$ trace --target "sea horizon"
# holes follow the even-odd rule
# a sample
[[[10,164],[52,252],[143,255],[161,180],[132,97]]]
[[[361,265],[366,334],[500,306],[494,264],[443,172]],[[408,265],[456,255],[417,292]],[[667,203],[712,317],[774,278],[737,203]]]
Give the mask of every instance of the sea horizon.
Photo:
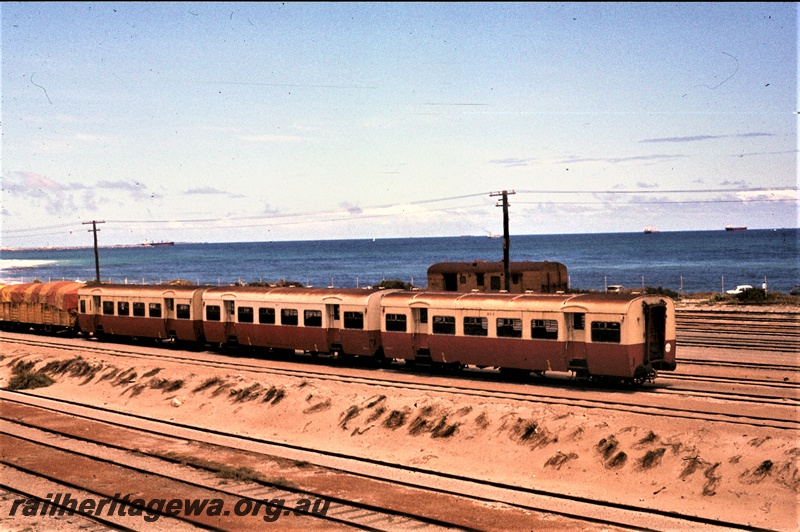
[[[127,245],[98,247],[102,281],[153,284],[181,279],[200,285],[227,285],[236,283],[293,281],[312,286],[360,287],[378,284],[383,280],[396,279],[419,286],[427,286],[427,268],[438,262],[503,261],[503,238],[469,235],[453,237],[370,238],[313,240],[225,242],[177,242],[173,245],[159,246]],[[775,291],[786,292],[800,284],[800,267],[798,263],[798,228],[733,230],[716,230],[608,233],[575,233],[544,235],[510,235],[509,261],[558,262],[567,266],[570,288],[602,291],[608,284],[630,287],[661,287],[680,292],[718,292],[744,284],[760,287],[765,283]],[[49,248],[6,250],[0,251],[0,282],[29,282],[35,278],[40,280],[63,279],[86,281],[95,280],[95,255],[91,245],[77,248]]]

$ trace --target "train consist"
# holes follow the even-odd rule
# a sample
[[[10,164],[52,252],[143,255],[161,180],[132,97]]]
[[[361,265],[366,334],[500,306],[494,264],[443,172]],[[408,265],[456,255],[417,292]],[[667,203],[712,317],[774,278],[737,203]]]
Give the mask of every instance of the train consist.
[[[212,287],[157,285],[89,285],[67,281],[3,286],[0,290],[0,324],[4,327],[73,332],[94,338],[147,338],[183,342],[201,347],[237,344],[262,348],[263,352],[295,351],[375,358],[382,361],[403,360],[409,367],[415,364],[490,367],[517,373],[571,372],[579,379],[608,379],[639,384],[655,377],[657,370],[675,370],[675,307],[671,299],[659,296],[615,294],[543,294],[465,293],[368,289],[330,289],[287,287]]]

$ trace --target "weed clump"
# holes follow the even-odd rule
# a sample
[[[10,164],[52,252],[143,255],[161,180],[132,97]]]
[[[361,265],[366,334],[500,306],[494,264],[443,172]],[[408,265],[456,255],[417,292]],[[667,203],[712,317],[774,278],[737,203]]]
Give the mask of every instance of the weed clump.
[[[55,380],[41,370],[37,371],[33,369],[35,363],[20,363],[14,366],[12,370],[12,376],[6,389],[13,390],[32,389],[46,387],[55,383]]]

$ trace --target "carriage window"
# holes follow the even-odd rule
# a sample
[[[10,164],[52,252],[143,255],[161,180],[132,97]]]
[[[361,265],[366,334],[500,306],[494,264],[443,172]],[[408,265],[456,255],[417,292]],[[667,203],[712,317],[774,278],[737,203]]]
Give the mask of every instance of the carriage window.
[[[423,308],[419,309],[419,322],[422,324],[427,324],[428,322],[428,309],[426,308]]]
[[[177,319],[191,319],[190,305],[186,304],[177,304],[176,315]]]
[[[281,309],[281,325],[294,326],[298,326],[298,311],[295,309]]]
[[[620,343],[621,339],[620,322],[591,322],[591,338],[593,342]]]
[[[144,303],[138,302],[139,303],[135,302],[133,304],[133,316],[138,317],[144,317],[145,315],[145,307]]]
[[[120,301],[117,305],[117,314],[120,316],[129,316],[130,312],[130,307],[128,302]]]
[[[81,300],[80,303],[80,313],[86,313],[86,302],[85,300]]]
[[[585,330],[585,313],[575,313],[573,315],[574,319],[574,323],[573,328],[576,330]]]
[[[344,329],[363,329],[364,325],[364,316],[362,312],[346,311],[344,314]]]
[[[304,310],[304,326],[309,327],[322,327],[322,312],[319,310]]]
[[[253,323],[254,314],[252,307],[239,307],[237,310],[237,316],[238,322],[243,323]]]
[[[220,321],[221,317],[221,310],[220,306],[216,305],[208,305],[206,308],[206,321]]]
[[[497,336],[499,337],[522,338],[522,319],[502,318],[497,318]]]
[[[534,339],[541,339],[558,340],[558,322],[555,320],[549,320],[535,319],[531,321],[531,337]]]
[[[259,324],[275,324],[275,308],[259,308]]]
[[[161,305],[160,303],[150,303],[149,306],[149,316],[152,318],[159,318],[162,316],[162,312]]]
[[[464,317],[464,334],[472,336],[488,336],[488,319],[484,317]]]
[[[393,332],[406,332],[407,328],[407,316],[403,314],[386,314],[386,331]]]
[[[455,322],[455,317],[451,316],[433,316],[432,321],[433,319],[432,330],[433,334],[454,335],[456,331]]]
[[[336,305],[333,305],[333,312],[334,314],[333,319],[336,321],[340,320],[340,307],[338,304],[334,304]]]
[[[114,302],[112,301],[103,301],[102,306],[103,314],[108,315],[113,315],[114,313]]]

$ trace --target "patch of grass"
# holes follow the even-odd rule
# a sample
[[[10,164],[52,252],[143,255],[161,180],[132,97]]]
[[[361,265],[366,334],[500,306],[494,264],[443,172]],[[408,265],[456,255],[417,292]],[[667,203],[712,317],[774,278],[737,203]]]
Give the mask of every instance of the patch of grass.
[[[233,467],[225,465],[219,465],[219,467],[216,471],[216,476],[227,480],[246,481],[263,481],[262,475],[252,468],[243,466],[237,467]]]
[[[656,434],[654,432],[650,431],[647,436],[646,436],[640,440],[637,444],[638,445],[646,445],[644,444],[655,442],[658,438]]]
[[[286,393],[284,389],[279,389],[273,386],[272,385],[268,391],[265,394],[263,402],[271,402],[272,405],[276,405],[286,397]]]
[[[361,410],[357,405],[351,405],[342,415],[342,419],[339,423],[339,426],[344,430],[348,430],[347,425],[348,421],[349,421],[360,414]]]
[[[718,462],[713,465],[707,468],[705,472],[704,471],[704,476],[708,479],[703,488],[702,496],[712,496],[716,495],[716,489],[721,481],[723,477],[716,475],[716,471],[720,463]]]
[[[607,467],[613,469],[618,469],[624,466],[627,461],[627,453],[620,451],[610,460],[606,464]]]
[[[666,448],[662,447],[655,450],[651,450],[646,453],[639,461],[639,467],[643,470],[651,469],[659,464],[661,459],[666,452]]]
[[[258,398],[262,389],[264,389],[257,383],[255,383],[245,389],[231,390],[229,395],[233,398],[234,402],[239,402],[250,401],[254,400]]]
[[[154,378],[149,381],[148,386],[152,389],[158,389],[162,391],[162,393],[168,393],[176,391],[182,388],[184,384],[184,380],[174,380]]]
[[[448,424],[447,421],[447,416],[443,416],[436,425],[432,428],[431,433],[431,437],[436,438],[448,438],[454,435],[457,430],[460,424],[459,422]]]
[[[574,453],[565,454],[558,450],[557,454],[548,459],[544,466],[545,467],[550,467],[554,468],[558,470],[566,463],[570,461],[578,458],[578,454]]]
[[[387,418],[383,423],[384,427],[391,429],[396,429],[404,425],[406,421],[407,413],[403,411],[393,410]]]
[[[700,468],[709,465],[708,463],[699,458],[699,456],[692,457],[685,458],[683,459],[687,462],[683,470],[679,476],[680,480],[684,480],[691,475]]]
[[[485,429],[489,427],[490,423],[489,419],[485,412],[480,413],[475,419],[476,426],[477,424],[481,429]]]
[[[619,444],[614,435],[612,435],[607,438],[601,439],[597,446],[598,451],[606,460],[610,458],[617,448]]]
[[[193,393],[201,392],[216,385],[219,385],[224,382],[220,377],[211,377],[207,379],[193,390]]]
[[[218,477],[227,480],[265,482],[264,478],[259,472],[252,468],[243,466],[235,467],[190,455],[168,451],[169,452],[155,453],[162,458],[185,465],[213,471]]]
[[[327,410],[331,407],[331,402],[330,398],[325,400],[317,403],[307,408],[302,412],[305,414],[309,414],[321,412]]]
[[[6,387],[9,390],[35,389],[49,386],[55,383],[55,380],[41,370],[37,371],[33,371],[34,363],[18,363],[12,370],[12,377]]]
[[[367,423],[371,423],[379,418],[386,412],[386,408],[382,406],[377,407],[372,413],[366,420]]]

